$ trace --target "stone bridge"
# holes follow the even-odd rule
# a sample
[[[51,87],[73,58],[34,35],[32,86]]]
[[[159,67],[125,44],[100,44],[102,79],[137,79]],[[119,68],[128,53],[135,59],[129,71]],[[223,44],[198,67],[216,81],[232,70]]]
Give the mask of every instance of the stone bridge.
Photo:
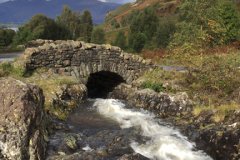
[[[86,77],[93,73],[104,72],[110,72],[118,74],[120,76],[129,84],[141,74],[145,71],[151,69],[149,68],[155,69],[156,67],[151,59],[144,59],[140,56],[123,52],[121,48],[109,45],[98,45],[89,43],[85,43],[81,41],[74,41],[70,40],[66,41],[59,40],[55,41],[49,40],[43,40],[39,39],[39,40],[28,42],[27,47],[35,46],[34,47],[26,49],[24,55],[20,59],[24,59],[26,63],[27,70],[32,70],[43,67],[47,68],[49,72],[70,76],[75,76],[79,78]]]

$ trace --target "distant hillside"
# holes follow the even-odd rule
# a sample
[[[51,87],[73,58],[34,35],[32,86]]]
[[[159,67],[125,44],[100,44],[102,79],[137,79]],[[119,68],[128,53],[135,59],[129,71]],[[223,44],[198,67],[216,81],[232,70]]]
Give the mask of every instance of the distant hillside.
[[[128,3],[122,6],[111,12],[109,12],[105,20],[103,25],[106,31],[107,30],[111,30],[111,26],[110,23],[112,19],[116,18],[117,22],[121,21],[122,17],[123,16],[127,16],[133,9],[137,10],[138,9],[142,11],[146,6],[151,5],[152,5],[153,2],[157,2],[161,5],[155,6],[157,14],[158,15],[160,19],[162,19],[170,17],[177,17],[177,16],[179,13],[179,8],[177,7],[180,1],[181,0],[138,0],[134,3]]]
[[[89,9],[92,15],[93,21],[95,23],[103,23],[107,13],[107,10],[112,11],[121,6],[120,4],[111,3],[107,3],[101,2],[97,0],[52,0],[48,1],[44,0],[13,0],[15,1],[10,1],[3,3],[0,4],[0,23],[23,23],[28,22],[30,18],[34,16],[35,14],[40,13],[45,15],[48,17],[52,18],[56,18],[56,15],[60,15],[62,11],[62,5],[67,5],[74,11],[76,11],[81,10],[83,14],[83,10],[88,9]]]
[[[116,22],[120,22],[123,16],[127,16],[133,9],[137,10],[138,8],[141,12],[146,6],[151,5],[152,5],[153,2],[158,2],[159,4],[159,5],[155,7],[157,14],[158,15],[160,19],[167,19],[178,20],[178,15],[180,14],[180,10],[178,6],[181,0],[136,0],[136,2],[134,3],[128,3],[121,6],[115,10],[111,12],[109,12],[104,22],[103,26],[105,30],[110,30],[112,29],[110,24],[111,20],[115,18],[118,21]],[[240,11],[240,0],[232,0],[237,6],[238,8],[239,13]]]

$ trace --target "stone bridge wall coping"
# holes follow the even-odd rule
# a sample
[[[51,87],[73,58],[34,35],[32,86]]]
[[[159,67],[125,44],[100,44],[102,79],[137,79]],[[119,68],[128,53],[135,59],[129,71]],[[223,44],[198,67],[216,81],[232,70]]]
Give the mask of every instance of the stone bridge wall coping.
[[[108,71],[116,73],[123,77],[124,80],[129,84],[141,74],[145,71],[150,69],[154,69],[158,68],[156,67],[151,59],[144,59],[137,55],[125,53],[121,48],[107,44],[102,45],[98,45],[90,43],[86,43],[82,41],[74,41],[70,40],[66,41],[58,40],[54,41],[50,40],[43,40],[39,39],[34,41],[29,42],[29,46],[36,46],[34,47],[26,49],[24,55],[19,59],[25,61],[26,63],[27,70],[32,70],[43,67],[47,68],[49,72],[52,72],[64,75],[73,76],[80,78],[85,77],[93,73],[104,71]]]

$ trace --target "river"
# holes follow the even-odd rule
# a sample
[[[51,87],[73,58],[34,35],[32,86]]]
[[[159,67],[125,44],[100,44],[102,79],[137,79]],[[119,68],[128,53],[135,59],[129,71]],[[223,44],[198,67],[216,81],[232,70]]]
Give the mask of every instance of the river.
[[[5,53],[0,53],[0,63],[4,61],[8,61],[13,62],[14,60],[14,58],[19,57],[25,53],[23,52],[11,52],[7,53],[9,52],[3,52]]]
[[[91,159],[90,155],[105,149],[108,151],[109,144],[107,140],[110,136],[117,137],[121,136],[123,142],[132,148],[114,154],[108,155],[104,157],[95,157],[92,159],[112,160],[117,159],[124,154],[129,153],[130,149],[152,160],[211,160],[211,158],[201,151],[196,150],[195,143],[189,142],[187,138],[180,133],[178,129],[170,124],[159,119],[152,113],[142,109],[140,110],[128,105],[123,101],[112,99],[88,99],[83,102],[80,108],[75,109],[74,113],[71,114],[65,123],[71,128],[71,132],[81,135],[82,139],[79,143],[79,148],[77,152],[82,155],[86,153],[88,154],[86,159]],[[51,136],[49,145],[47,151],[47,159],[51,159],[50,157],[59,153],[60,141],[56,141],[56,135],[58,132]],[[99,137],[107,137],[104,139]],[[122,146],[122,148],[126,148],[126,146]],[[69,157],[64,157],[68,159]]]

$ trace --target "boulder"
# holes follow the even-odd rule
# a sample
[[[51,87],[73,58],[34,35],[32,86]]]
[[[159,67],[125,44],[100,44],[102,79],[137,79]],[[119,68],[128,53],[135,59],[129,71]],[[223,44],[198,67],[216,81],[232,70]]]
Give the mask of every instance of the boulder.
[[[214,122],[214,117],[217,112],[217,109],[209,109],[205,111],[204,111],[195,119],[193,123],[196,127],[205,126],[210,123],[214,123],[215,121]]]
[[[45,155],[46,146],[48,140],[47,127],[48,119],[44,110],[44,99],[43,90],[36,85],[28,84],[22,82],[11,78],[0,80],[0,116],[0,155],[3,155],[6,159],[23,160],[31,159],[32,160],[40,160],[44,159]]]
[[[24,54],[26,55],[30,55],[30,56],[36,53],[39,53],[39,49],[37,48],[28,48],[26,49]]]
[[[125,154],[118,159],[119,160],[148,160],[150,159],[143,156],[141,154],[135,153],[131,153],[133,154]]]

